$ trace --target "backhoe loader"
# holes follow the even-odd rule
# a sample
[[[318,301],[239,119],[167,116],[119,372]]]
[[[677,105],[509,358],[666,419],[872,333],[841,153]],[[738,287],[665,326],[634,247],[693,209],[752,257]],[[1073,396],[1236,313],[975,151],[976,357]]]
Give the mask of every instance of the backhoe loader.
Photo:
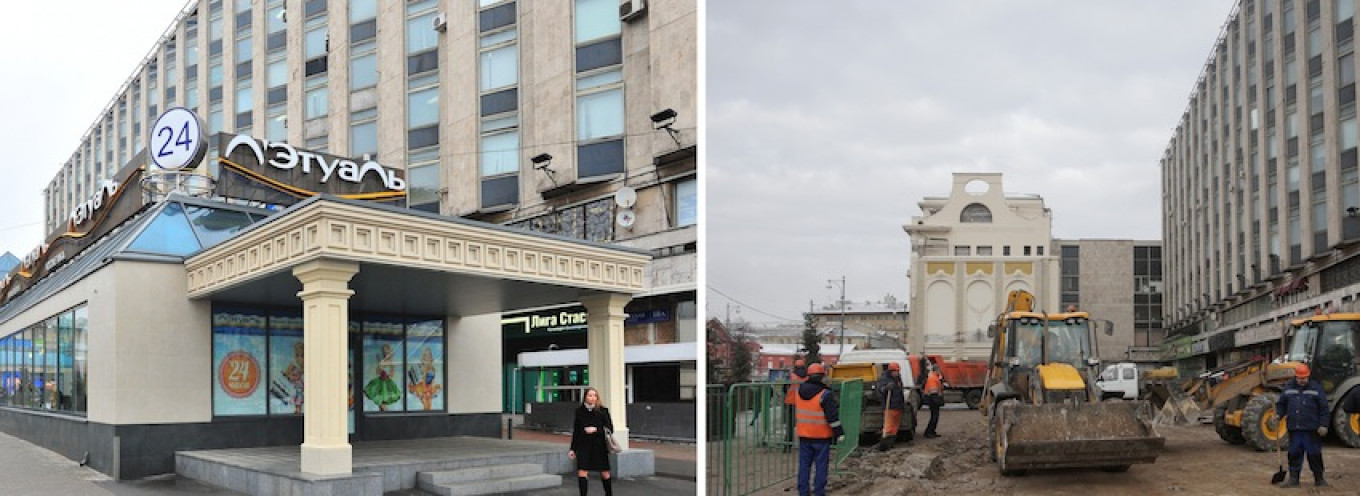
[[[1094,335],[1097,323],[1087,312],[1045,313],[1034,310],[1034,296],[1026,291],[1009,292],[1007,309],[989,329],[993,345],[981,411],[988,418],[990,451],[1002,475],[1015,475],[1029,469],[1096,467],[1115,472],[1127,471],[1133,463],[1154,463],[1165,443],[1151,422],[1154,412],[1148,401],[1102,401],[1094,383],[1099,364]],[[1099,321],[1107,334],[1112,334],[1112,323]]]
[[[1272,363],[1252,362],[1221,371],[1227,377],[1212,386],[1204,385],[1196,392],[1196,398],[1214,411],[1214,426],[1221,439],[1231,444],[1246,444],[1259,451],[1269,450],[1284,443],[1287,435],[1286,424],[1278,422],[1273,407],[1285,383],[1294,377],[1295,367],[1300,363],[1308,365],[1313,371],[1313,380],[1320,381],[1328,396],[1331,417],[1330,432],[1349,447],[1360,447],[1360,414],[1347,413],[1339,407],[1347,396],[1360,394],[1360,359],[1356,351],[1360,344],[1360,313],[1325,313],[1292,321],[1284,337],[1287,341],[1286,353]]]

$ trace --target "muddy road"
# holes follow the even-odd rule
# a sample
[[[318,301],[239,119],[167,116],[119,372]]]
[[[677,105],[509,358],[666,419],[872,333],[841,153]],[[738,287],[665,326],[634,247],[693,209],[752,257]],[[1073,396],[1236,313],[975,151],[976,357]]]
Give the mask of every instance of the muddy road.
[[[1299,489],[1285,490],[1269,485],[1280,462],[1274,452],[1257,452],[1249,448],[1225,444],[1215,434],[1212,425],[1158,426],[1158,431],[1167,439],[1165,449],[1154,464],[1138,464],[1125,473],[1111,473],[1096,469],[1032,470],[1020,477],[1000,477],[996,464],[988,460],[984,424],[980,412],[963,409],[961,405],[948,405],[941,415],[938,439],[917,439],[884,453],[864,446],[846,463],[844,476],[833,478],[828,490],[835,494],[877,496],[909,494],[936,494],[1155,495],[1159,494],[1196,495],[1360,494],[1360,449],[1350,449],[1333,440],[1325,443],[1324,454],[1330,487],[1315,490],[1306,462]],[[929,418],[924,410],[919,417],[923,425]]]

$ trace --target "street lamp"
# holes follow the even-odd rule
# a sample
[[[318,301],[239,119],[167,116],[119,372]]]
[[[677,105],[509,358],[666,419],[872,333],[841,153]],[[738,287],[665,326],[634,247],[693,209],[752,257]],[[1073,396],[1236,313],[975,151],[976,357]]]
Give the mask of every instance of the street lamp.
[[[833,284],[839,285],[841,292],[839,303],[841,312],[840,321],[839,336],[838,340],[840,348],[837,359],[838,363],[844,353],[845,307],[845,275],[839,280],[832,279],[828,280],[826,288],[831,289]]]

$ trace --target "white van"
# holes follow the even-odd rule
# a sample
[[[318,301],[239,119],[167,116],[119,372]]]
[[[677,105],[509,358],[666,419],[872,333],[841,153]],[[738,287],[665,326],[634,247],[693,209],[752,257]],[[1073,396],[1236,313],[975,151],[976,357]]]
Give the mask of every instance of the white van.
[[[1122,362],[1110,365],[1104,369],[1096,383],[1097,387],[1102,391],[1101,399],[1116,398],[1127,400],[1136,400],[1140,394],[1140,372],[1135,363]]]

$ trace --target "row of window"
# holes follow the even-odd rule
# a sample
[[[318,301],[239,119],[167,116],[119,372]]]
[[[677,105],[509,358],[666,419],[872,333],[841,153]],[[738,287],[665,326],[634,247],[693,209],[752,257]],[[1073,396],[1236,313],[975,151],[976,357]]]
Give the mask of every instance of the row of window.
[[[88,312],[84,304],[0,339],[0,405],[15,407],[82,414],[87,411],[87,356]]]
[[[954,245],[954,256],[994,256],[993,246],[987,245],[977,246],[975,251],[971,245]],[[1043,245],[1037,246],[1022,246],[1020,256],[1043,256],[1045,252]],[[1002,251],[1001,256],[1012,256],[1012,246],[1007,245],[1002,247]]]
[[[265,311],[222,306],[213,309],[213,411],[216,416],[300,415],[303,410],[305,372],[302,314],[296,310],[277,310]],[[445,373],[444,320],[436,318],[406,318],[391,316],[368,316],[349,322],[348,381],[349,408],[352,412],[357,406],[365,412],[398,412],[443,411],[449,394]]]
[[[160,59],[151,60],[106,115],[104,125],[97,125],[49,189],[49,221],[54,223],[64,217],[61,213],[140,150],[143,123],[157,114],[163,95],[166,107],[178,104],[201,111],[209,133],[224,131],[261,136],[272,141],[285,140],[289,134],[286,117],[287,91],[291,78],[285,50],[287,27],[283,0],[264,1],[263,39],[255,38],[251,1],[233,2],[233,14],[223,14],[221,1],[210,2],[207,11],[207,60],[200,60],[199,13],[191,14],[183,20],[184,56],[179,64],[176,39],[165,40]],[[482,121],[478,158],[482,177],[481,204],[484,208],[519,203],[519,175],[525,157],[535,153],[519,141],[517,1],[479,1],[478,83]],[[616,3],[611,0],[576,0],[573,18],[576,44],[576,128],[578,175],[583,178],[623,172],[624,119],[621,30]],[[438,0],[406,1],[407,129],[408,183],[411,207],[438,212],[442,189],[439,168],[439,51]],[[350,38],[349,83],[349,155],[379,159],[375,86],[378,81],[376,24],[378,0],[357,0],[347,3]],[[319,120],[332,116],[328,60],[331,49],[328,37],[330,4],[324,0],[307,0],[302,21],[304,147],[328,152],[328,126]],[[208,93],[204,102],[199,93],[200,66],[205,62]],[[262,77],[254,77],[253,55],[263,45]],[[253,113],[260,103],[266,109],[262,120]],[[231,45],[231,58],[224,61],[223,44]],[[185,92],[176,91],[182,70]],[[224,91],[228,79],[234,79],[234,91]],[[156,87],[164,72],[165,89]],[[224,110],[224,94],[233,101]],[[100,142],[104,145],[99,154],[92,153]],[[227,16],[235,22],[229,31]]]

